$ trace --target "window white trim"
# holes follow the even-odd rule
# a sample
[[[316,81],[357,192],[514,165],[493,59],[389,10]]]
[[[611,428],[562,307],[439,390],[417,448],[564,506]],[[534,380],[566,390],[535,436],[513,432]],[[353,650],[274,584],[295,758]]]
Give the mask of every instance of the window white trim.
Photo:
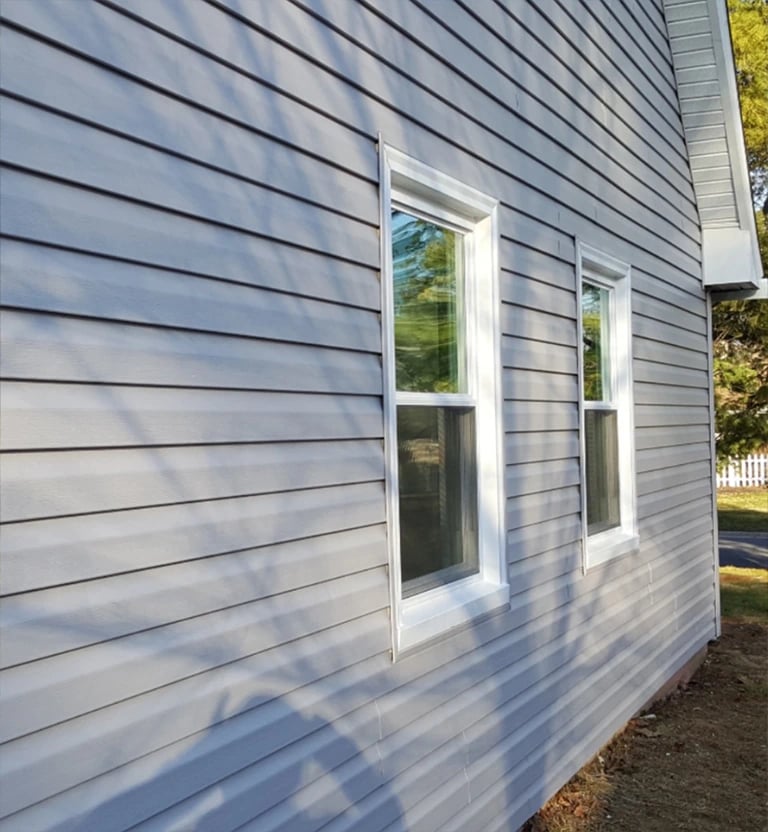
[[[578,333],[578,365],[583,562],[584,571],[619,556],[638,551],[639,543],[637,527],[632,365],[631,276],[631,266],[577,240],[576,248],[577,260],[576,298]],[[617,412],[620,523],[617,527],[589,535],[587,523],[587,487],[585,410],[604,408],[602,402],[586,403],[584,395],[583,323],[582,318],[582,285],[583,281],[609,291],[610,367],[610,382],[612,390],[612,400]]]
[[[379,145],[380,167],[384,424],[388,533],[390,553],[393,658],[455,627],[509,605],[509,589],[506,576],[501,365],[500,360],[500,301],[498,283],[498,201],[380,141]],[[397,430],[397,404],[459,405],[464,402],[475,407],[478,508],[478,572],[468,577],[404,598],[402,592],[399,528]],[[464,232],[468,281],[466,285],[466,337],[468,344],[468,394],[433,394],[396,392],[391,208],[395,206]]]

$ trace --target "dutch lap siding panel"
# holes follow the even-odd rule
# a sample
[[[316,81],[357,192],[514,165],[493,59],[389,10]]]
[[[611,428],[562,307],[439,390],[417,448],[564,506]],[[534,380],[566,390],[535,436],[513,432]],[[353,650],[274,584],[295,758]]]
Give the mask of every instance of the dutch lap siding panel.
[[[2,5],[3,529],[1,831],[164,830],[468,832],[516,829],[716,633],[707,309],[702,280],[701,231],[662,2],[507,2],[424,0],[5,1]],[[380,266],[379,139],[498,200],[506,552],[511,603],[497,613],[462,626],[393,661],[386,516]],[[630,264],[638,551],[583,571],[576,240]]]

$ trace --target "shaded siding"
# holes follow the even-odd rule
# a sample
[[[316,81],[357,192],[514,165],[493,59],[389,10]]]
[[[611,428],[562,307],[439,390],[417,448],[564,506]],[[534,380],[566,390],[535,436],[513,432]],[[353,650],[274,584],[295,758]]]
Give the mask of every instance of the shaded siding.
[[[474,830],[519,824],[714,633],[707,340],[698,225],[663,16],[658,4],[444,2],[435,0],[179,3],[3,3],[3,348],[3,666],[2,829],[254,829]],[[499,198],[507,543],[511,609],[455,633],[393,664],[390,658],[379,319],[377,133],[386,141]],[[632,264],[636,443],[641,553],[581,573],[574,241],[576,237]]]

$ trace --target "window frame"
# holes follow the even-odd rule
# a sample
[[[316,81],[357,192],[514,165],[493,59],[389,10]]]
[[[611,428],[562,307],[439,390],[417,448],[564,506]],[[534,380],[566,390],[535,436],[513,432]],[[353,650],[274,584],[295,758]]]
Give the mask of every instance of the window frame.
[[[509,587],[507,582],[503,447],[499,273],[498,268],[498,201],[380,141],[381,259],[385,478],[389,551],[393,659],[459,626],[509,605]],[[462,399],[475,408],[478,520],[478,573],[404,598],[402,591],[399,512],[397,425],[397,406],[410,404],[459,405]],[[463,233],[464,251],[465,336],[468,394],[415,393],[397,392],[395,376],[395,336],[391,209],[406,211]]]
[[[637,523],[632,356],[631,266],[578,240],[576,244],[577,265],[576,286],[581,493],[583,557],[583,571],[639,550]],[[592,534],[588,533],[587,510],[588,499],[587,488],[585,410],[606,410],[599,402],[586,402],[584,392],[584,373],[582,287],[585,282],[607,291],[609,302],[608,328],[609,332],[609,372],[612,400],[617,416],[617,432],[620,518],[618,526]]]

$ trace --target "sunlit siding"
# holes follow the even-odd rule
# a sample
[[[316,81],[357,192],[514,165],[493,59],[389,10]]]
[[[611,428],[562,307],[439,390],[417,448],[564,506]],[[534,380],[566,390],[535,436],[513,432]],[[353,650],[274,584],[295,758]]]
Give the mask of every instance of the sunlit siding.
[[[715,625],[706,306],[701,286],[700,231],[661,4],[415,0],[232,0],[225,2],[6,0],[2,5],[2,213],[3,525],[0,830],[15,830],[308,830],[509,830],[521,823],[714,634]],[[391,663],[385,514],[379,267],[378,135],[388,143],[500,200],[500,281],[510,608]],[[581,551],[575,252],[576,238],[632,265],[637,490],[641,551],[583,574]]]

